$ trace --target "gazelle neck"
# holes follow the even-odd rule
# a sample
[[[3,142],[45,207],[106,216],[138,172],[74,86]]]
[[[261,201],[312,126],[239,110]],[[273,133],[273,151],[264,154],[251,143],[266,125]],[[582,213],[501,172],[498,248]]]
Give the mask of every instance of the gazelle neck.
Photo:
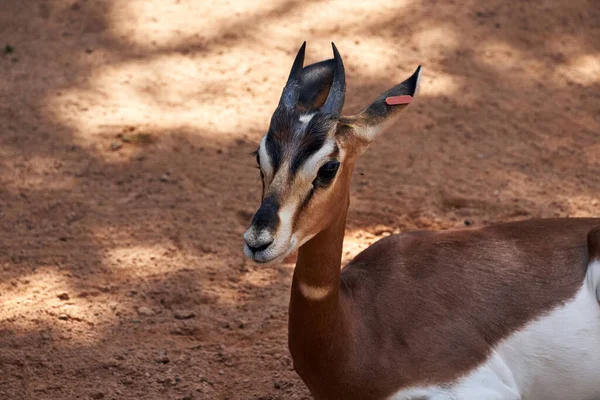
[[[317,303],[335,298],[339,293],[340,269],[345,228],[346,210],[344,210],[343,215],[338,216],[334,222],[325,230],[319,233],[313,238],[299,248],[296,266],[294,271],[292,300],[295,295],[300,295],[302,299]]]
[[[308,375],[317,377],[324,373],[331,375],[331,365],[340,365],[344,356],[349,356],[349,344],[350,334],[346,308],[340,290],[341,261],[348,200],[340,213],[330,226],[299,248],[297,261],[293,277],[289,315],[289,346],[297,372],[306,379]],[[314,382],[313,378],[304,381]]]

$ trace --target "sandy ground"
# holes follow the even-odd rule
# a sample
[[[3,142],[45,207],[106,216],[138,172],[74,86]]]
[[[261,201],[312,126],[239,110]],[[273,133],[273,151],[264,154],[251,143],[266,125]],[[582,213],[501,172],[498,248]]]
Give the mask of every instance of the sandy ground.
[[[354,177],[344,256],[346,260],[383,235],[419,228],[444,229],[535,217],[600,215],[600,9],[594,0],[520,2],[408,0],[331,1],[71,0],[37,1],[1,0],[0,9],[0,399],[307,399],[311,398],[294,372],[287,349],[287,305],[294,257],[276,267],[257,267],[243,258],[241,236],[259,202],[260,182],[251,154],[267,125],[299,44],[308,40],[308,63],[331,57],[330,41],[335,41],[346,62],[348,89],[346,112],[356,112],[385,90],[406,78],[419,63],[424,67],[421,93],[396,126],[386,131],[358,163]]]

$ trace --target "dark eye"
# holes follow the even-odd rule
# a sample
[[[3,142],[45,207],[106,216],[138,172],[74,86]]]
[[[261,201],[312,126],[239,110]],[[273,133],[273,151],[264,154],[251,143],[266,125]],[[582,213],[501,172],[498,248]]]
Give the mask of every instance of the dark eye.
[[[317,174],[317,176],[313,182],[313,186],[325,186],[331,183],[337,172],[339,167],[339,161],[329,161],[320,168]]]
[[[255,167],[259,169],[260,176],[262,181],[264,179],[264,175],[262,171],[260,161],[260,157],[258,151],[257,151],[254,153],[256,157],[257,166]]]

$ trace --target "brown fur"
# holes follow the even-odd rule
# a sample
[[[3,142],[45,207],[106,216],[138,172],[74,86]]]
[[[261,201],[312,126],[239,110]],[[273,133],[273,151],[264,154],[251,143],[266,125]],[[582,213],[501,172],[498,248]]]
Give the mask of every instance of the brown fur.
[[[588,261],[586,237],[591,228],[600,226],[600,219],[557,219],[517,222],[470,230],[439,232],[424,232],[390,236],[376,243],[361,253],[342,271],[339,286],[325,301],[313,302],[303,298],[293,287],[290,311],[290,347],[296,368],[317,399],[382,399],[402,388],[420,384],[449,382],[485,361],[494,345],[529,322],[572,298],[582,285]],[[339,260],[317,258],[328,252],[342,255],[334,246],[340,245],[341,230],[314,239],[301,248],[295,279],[310,279],[314,283],[338,279]]]

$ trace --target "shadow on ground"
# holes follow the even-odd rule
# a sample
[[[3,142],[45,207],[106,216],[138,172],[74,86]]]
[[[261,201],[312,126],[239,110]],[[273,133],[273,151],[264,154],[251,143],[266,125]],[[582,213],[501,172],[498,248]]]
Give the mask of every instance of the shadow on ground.
[[[347,57],[348,82],[347,111],[355,112],[409,74],[419,62],[426,68],[421,94],[397,125],[381,136],[358,164],[353,184],[346,259],[386,233],[426,228],[439,229],[532,217],[598,215],[600,185],[600,81],[598,77],[600,12],[591,1],[504,4],[500,1],[443,5],[433,0],[409,1],[385,5],[282,1],[270,4],[206,6],[197,1],[133,2],[53,1],[31,5],[9,0],[0,12],[2,38],[7,41],[0,63],[5,78],[0,85],[0,244],[0,373],[0,394],[13,398],[59,399],[72,398],[211,398],[248,399],[307,398],[307,393],[293,372],[286,346],[286,316],[291,264],[265,269],[246,262],[241,252],[241,236],[258,203],[260,184],[251,154],[263,132],[298,44],[307,39],[314,58],[333,39]],[[336,7],[349,7],[346,20],[334,16]]]

